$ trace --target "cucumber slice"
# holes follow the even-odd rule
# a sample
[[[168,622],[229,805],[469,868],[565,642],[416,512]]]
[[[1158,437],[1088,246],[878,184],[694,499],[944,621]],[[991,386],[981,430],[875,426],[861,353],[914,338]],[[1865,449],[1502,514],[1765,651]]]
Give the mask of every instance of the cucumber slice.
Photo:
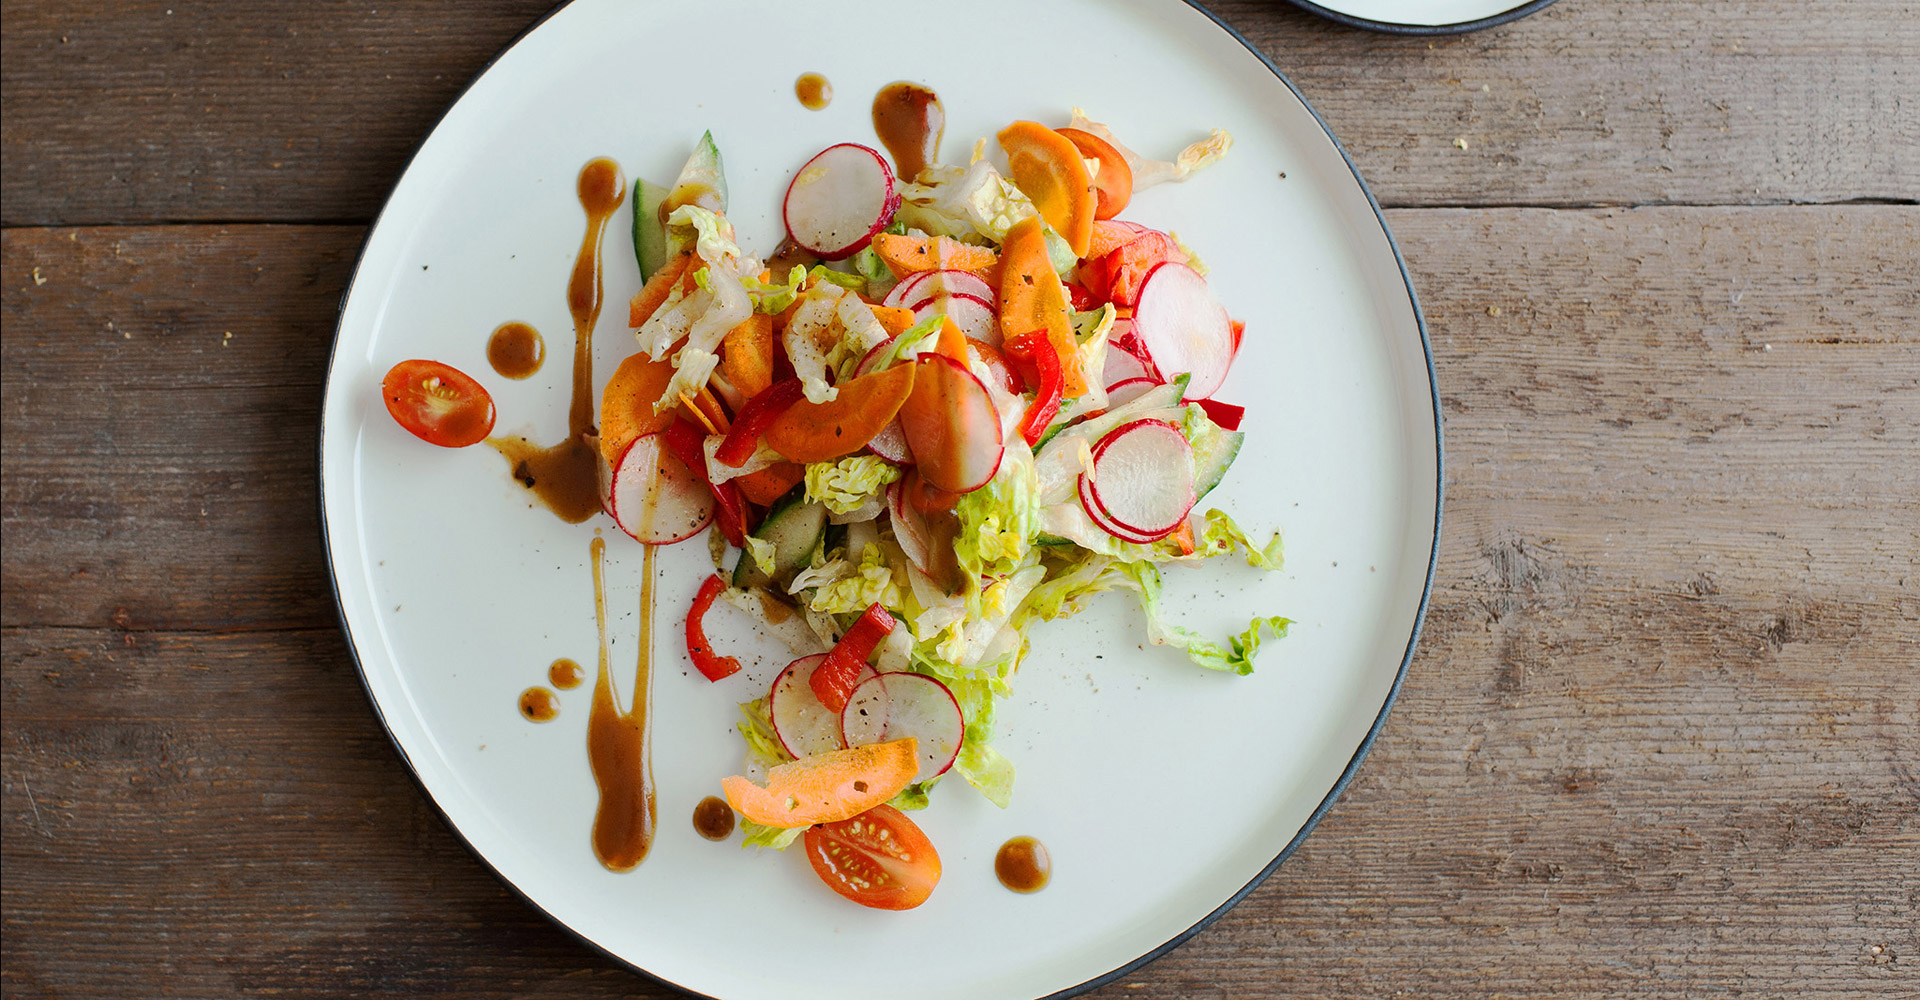
[[[660,207],[668,195],[668,188],[642,180],[636,180],[634,186],[632,230],[636,257],[643,282],[649,279],[665,262],[668,256],[665,228],[660,216]]]
[[[676,187],[687,184],[701,184],[714,190],[717,194],[724,213],[728,199],[728,188],[724,172],[723,160],[710,131],[703,135],[676,182]]]
[[[782,585],[809,564],[825,533],[828,514],[824,504],[804,502],[804,490],[796,490],[775,505],[753,535],[774,545],[775,578],[771,578],[759,569],[748,551],[742,551],[733,575],[733,584],[738,587],[758,586],[768,587],[777,581]]]
[[[1245,432],[1221,430],[1216,434],[1206,436],[1194,444],[1194,478],[1197,503],[1221,481],[1234,460],[1245,436]]]

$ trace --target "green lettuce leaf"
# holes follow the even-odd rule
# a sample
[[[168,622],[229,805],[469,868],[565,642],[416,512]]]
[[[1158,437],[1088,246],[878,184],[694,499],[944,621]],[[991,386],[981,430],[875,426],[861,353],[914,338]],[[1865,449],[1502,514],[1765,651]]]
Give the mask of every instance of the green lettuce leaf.
[[[806,827],[784,828],[766,826],[741,817],[739,821],[739,827],[743,835],[742,848],[757,847],[783,851],[805,832]]]
[[[806,267],[796,265],[790,269],[784,282],[763,282],[753,275],[744,275],[741,280],[753,302],[755,311],[764,314],[777,314],[787,309],[802,292],[807,278]]]
[[[835,461],[810,463],[805,467],[805,485],[807,499],[820,501],[831,511],[838,514],[848,514],[859,508],[887,485],[901,477],[900,468],[874,455],[854,454]]]
[[[1209,509],[1204,516],[1204,525],[1196,541],[1197,555],[1210,556],[1232,552],[1237,547],[1243,549],[1249,566],[1274,572],[1283,568],[1283,544],[1281,535],[1276,531],[1265,547],[1256,547],[1252,541],[1230,516],[1218,509]]]
[[[1161,594],[1161,582],[1157,565],[1143,560],[1123,564],[1137,591],[1148,622],[1149,640],[1157,645],[1170,645],[1184,650],[1192,661],[1203,667],[1245,675],[1253,671],[1253,658],[1260,646],[1262,628],[1271,630],[1276,638],[1284,638],[1291,620],[1278,616],[1253,618],[1247,630],[1230,638],[1227,644],[1216,643],[1191,630],[1165,622],[1157,605]]]
[[[986,485],[963,495],[955,507],[960,526],[954,544],[959,565],[974,581],[984,576],[1002,576],[1012,573],[1027,556],[1038,528],[1039,490],[1032,454],[1019,440],[1008,442],[999,469]]]

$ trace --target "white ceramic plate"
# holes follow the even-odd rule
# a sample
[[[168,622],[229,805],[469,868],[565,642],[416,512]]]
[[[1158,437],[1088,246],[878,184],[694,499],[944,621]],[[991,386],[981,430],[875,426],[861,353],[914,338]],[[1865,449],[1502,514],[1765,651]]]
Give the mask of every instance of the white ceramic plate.
[[[1503,24],[1535,12],[1551,4],[1554,0],[1318,0],[1290,0],[1296,5],[1351,26],[1403,34],[1445,34],[1472,31]]]
[[[476,80],[419,149],[373,228],[343,307],[325,401],[321,453],[324,525],[343,621],[374,704],[427,794],[483,859],[534,904],[594,945],[674,985],[730,1000],[896,995],[963,1000],[1041,997],[1109,979],[1182,939],[1272,869],[1343,786],[1385,714],[1418,630],[1437,530],[1438,430],[1430,364],[1414,298],[1374,204],[1325,128],[1270,66],[1199,10],[1173,0],[972,0],[963,19],[940,7],[865,0],[833,7],[577,0],[522,37]],[[477,376],[495,393],[502,430],[525,429],[546,442],[564,435],[571,330],[563,291],[583,227],[574,176],[592,156],[615,156],[632,176],[669,179],[703,129],[712,128],[726,159],[733,215],[747,248],[771,249],[780,233],[777,205],[791,170],[833,141],[873,141],[867,105],[879,86],[903,77],[935,86],[947,106],[949,158],[1016,117],[1061,122],[1079,102],[1141,150],[1169,152],[1219,126],[1237,136],[1231,156],[1188,182],[1143,192],[1126,215],[1177,232],[1211,264],[1213,288],[1249,329],[1244,351],[1220,397],[1249,405],[1247,447],[1212,499],[1256,533],[1285,529],[1288,570],[1265,575],[1230,559],[1168,575],[1171,610],[1217,637],[1264,613],[1296,618],[1293,635],[1264,649],[1253,677],[1215,675],[1144,641],[1140,614],[1123,595],[1107,595],[1079,619],[1038,627],[1015,694],[1000,710],[996,743],[1020,768],[1013,806],[1002,812],[953,779],[917,818],[941,850],[946,875],[930,902],[907,914],[862,910],[823,888],[802,857],[705,842],[692,832],[689,813],[742,760],[734,703],[756,696],[785,657],[770,655],[720,685],[691,672],[675,628],[709,563],[698,541],[662,551],[654,747],[661,831],[650,859],[629,875],[604,871],[587,842],[596,797],[583,746],[590,686],[563,694],[560,718],[539,726],[519,717],[515,699],[559,656],[595,662],[589,538],[607,534],[615,667],[631,670],[641,552],[603,518],[571,526],[532,506],[490,449],[438,450],[410,437],[385,414],[376,388],[385,370],[406,357],[438,358]],[[608,307],[597,332],[600,380],[632,349],[622,305],[639,285],[623,225],[606,237]],[[535,378],[515,383],[492,375],[483,351],[489,331],[504,320],[526,320],[545,333],[551,359]],[[1032,897],[1006,892],[991,871],[997,846],[1024,833],[1051,847],[1054,882]],[[792,84],[806,70],[828,74],[838,98],[822,113],[801,109]],[[1092,58],[1033,59],[1066,38]],[[751,623],[715,613],[715,631],[741,638]]]

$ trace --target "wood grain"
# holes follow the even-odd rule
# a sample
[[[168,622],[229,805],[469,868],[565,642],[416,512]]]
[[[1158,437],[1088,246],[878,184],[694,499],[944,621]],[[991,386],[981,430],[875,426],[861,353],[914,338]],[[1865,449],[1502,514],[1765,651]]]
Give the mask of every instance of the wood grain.
[[[1763,208],[1421,209],[1389,213],[1431,324],[1449,442],[1448,522],[1426,635],[1398,707],[1349,793],[1288,865],[1213,928],[1097,997],[1178,998],[1568,995],[1881,997],[1920,993],[1920,670],[1920,216],[1920,207],[1873,205]],[[324,342],[358,231],[350,227],[171,227],[8,231],[0,236],[0,361],[4,361],[0,743],[0,986],[22,998],[435,995],[503,997],[670,996],[572,941],[498,885],[431,813],[372,717],[330,615],[314,524],[310,463]],[[73,416],[76,393],[112,400],[106,427]],[[194,503],[210,496],[225,510],[202,521]]]
[[[1920,101],[1915,98],[1920,25],[1909,0],[1851,0],[1841,8],[1795,0],[1669,0],[1634,3],[1565,2],[1501,29],[1444,39],[1396,38],[1345,29],[1271,0],[1231,0],[1216,9],[1286,71],[1346,145],[1383,202],[1390,205],[1752,204],[1920,198]],[[9,167],[0,179],[0,221],[9,226],[163,222],[369,220],[412,149],[472,75],[549,6],[547,0],[476,0],[459,4],[280,3],[263,0],[74,6],[61,0],[16,0],[0,11],[0,153]]]

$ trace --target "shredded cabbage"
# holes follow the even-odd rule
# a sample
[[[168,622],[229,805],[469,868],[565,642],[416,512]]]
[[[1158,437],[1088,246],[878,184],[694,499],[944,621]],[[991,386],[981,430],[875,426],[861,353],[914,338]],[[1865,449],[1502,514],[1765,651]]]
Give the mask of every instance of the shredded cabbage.
[[[806,499],[820,501],[833,513],[848,514],[867,504],[887,485],[899,479],[901,475],[900,468],[875,455],[857,454],[844,457],[836,461],[809,463],[805,470]]]

